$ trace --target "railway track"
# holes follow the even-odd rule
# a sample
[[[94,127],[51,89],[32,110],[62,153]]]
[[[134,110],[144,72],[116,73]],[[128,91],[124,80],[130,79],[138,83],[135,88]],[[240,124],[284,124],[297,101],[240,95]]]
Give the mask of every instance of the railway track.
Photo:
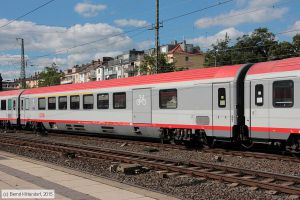
[[[2,134],[0,138],[0,143],[4,145],[31,148],[39,150],[46,150],[56,152],[69,154],[70,153],[79,156],[89,158],[115,161],[127,163],[137,163],[156,170],[165,170],[169,172],[175,172],[179,175],[183,174],[192,176],[201,177],[208,179],[212,179],[254,187],[295,195],[300,195],[300,177],[283,175],[284,174],[277,174],[259,171],[250,170],[226,166],[196,161],[183,162],[179,160],[170,159],[144,154],[103,148],[86,146],[57,142],[52,142],[40,139],[36,139],[25,137],[20,137],[5,135]]]
[[[135,145],[145,147],[161,148],[162,149],[173,150],[198,151],[206,153],[211,153],[230,156],[236,156],[248,158],[264,159],[300,163],[300,156],[286,151],[285,152],[273,150],[274,151],[267,151],[267,154],[265,149],[254,150],[254,151],[235,148],[234,147],[218,148],[205,148],[207,147],[202,148],[193,146],[178,145],[170,144],[162,144],[157,142],[151,141],[152,142],[147,141],[143,141],[126,139],[115,138],[105,137],[99,137],[99,135],[74,134],[62,134],[52,132],[48,134],[55,137],[61,137],[65,138],[70,136],[74,139],[84,141],[84,142],[89,141],[93,141],[98,140],[104,142],[118,144]],[[27,133],[31,134],[31,131],[22,131],[23,133]]]
[[[137,145],[145,147],[145,146],[157,148],[170,149],[183,150],[187,150],[191,151],[196,150],[208,153],[212,153],[224,155],[235,156],[240,156],[242,157],[262,159],[277,160],[291,162],[300,163],[300,159],[299,156],[294,156],[294,154],[287,152],[283,152],[279,151],[264,153],[255,151],[251,151],[239,150],[232,148],[200,148],[192,147],[181,145],[163,144],[155,142],[151,142],[121,139],[111,138],[106,138],[97,136],[93,136],[71,135],[73,136],[77,139],[85,141],[88,140],[95,140],[96,137],[98,140],[110,143],[124,144],[125,143],[129,145]],[[60,134],[54,133],[50,134],[59,137],[68,137],[68,136]],[[280,154],[284,153],[284,155]]]

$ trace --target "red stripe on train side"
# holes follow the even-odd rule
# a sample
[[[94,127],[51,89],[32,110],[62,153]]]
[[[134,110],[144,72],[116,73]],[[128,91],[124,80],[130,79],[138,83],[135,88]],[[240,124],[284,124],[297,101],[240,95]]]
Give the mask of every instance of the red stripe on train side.
[[[232,127],[228,126],[217,126],[199,125],[177,124],[161,124],[153,123],[149,124],[141,123],[119,122],[112,122],[94,121],[90,121],[68,120],[56,120],[34,119],[22,119],[21,121],[47,122],[60,123],[81,124],[87,124],[104,125],[125,126],[133,126],[152,127],[173,128],[179,128],[200,129],[210,130],[225,131],[230,131]],[[285,133],[300,133],[300,128],[287,128],[267,127],[251,127],[251,131],[256,132],[264,132]]]
[[[18,119],[16,118],[0,118],[0,120],[7,121],[16,121]]]
[[[77,124],[86,124],[101,125],[122,126],[139,126],[144,127],[173,128],[177,128],[198,129],[210,130],[225,131],[230,131],[232,127],[228,126],[217,126],[199,125],[177,124],[160,124],[154,123],[150,124],[142,123],[118,122],[114,122],[94,121],[90,121],[68,120],[57,120],[37,119],[23,119],[20,121],[25,122],[33,122],[56,123]],[[267,127],[252,127],[250,128],[252,132],[261,132],[280,133],[284,133],[288,134],[293,133],[299,133],[300,135],[300,128],[287,128]],[[0,118],[0,120],[12,121],[16,121],[18,119],[14,118]]]

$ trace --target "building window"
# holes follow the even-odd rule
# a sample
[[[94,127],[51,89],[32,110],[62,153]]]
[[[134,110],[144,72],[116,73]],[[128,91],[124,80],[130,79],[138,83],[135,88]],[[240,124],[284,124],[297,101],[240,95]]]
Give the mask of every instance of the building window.
[[[177,107],[177,89],[167,89],[163,90],[160,90],[159,93],[159,107],[162,109],[176,109]]]
[[[108,109],[109,107],[109,95],[108,93],[104,93],[102,94],[98,94],[97,97],[97,108],[100,109]]]
[[[189,57],[186,56],[185,59],[185,61],[189,61]]]
[[[263,86],[262,84],[259,84],[255,86],[255,105],[259,106],[263,106],[264,100],[263,102],[263,97],[264,93]]]
[[[1,100],[1,110],[6,110],[6,100]]]
[[[67,110],[67,96],[60,96],[59,99],[59,110]]]
[[[285,80],[283,81],[277,81],[273,82],[273,106],[279,108],[284,108],[293,107],[294,101],[294,85],[293,81],[289,80]]]
[[[56,108],[56,97],[49,97],[48,100],[48,110],[55,110]]]
[[[113,108],[116,109],[126,109],[126,94],[125,92],[122,92],[118,93],[114,93],[113,96]]]
[[[94,102],[94,98],[92,94],[88,95],[83,95],[83,109],[93,109]]]
[[[81,109],[80,108],[80,96],[78,95],[73,95],[75,96],[70,96],[70,109],[75,110]]]
[[[221,108],[225,108],[226,106],[226,92],[225,88],[219,88],[218,91],[218,106]]]
[[[13,108],[12,103],[12,99],[8,99],[8,110],[12,110],[12,106]]]
[[[46,99],[44,98],[38,98],[38,109],[41,110],[45,110],[46,108]]]

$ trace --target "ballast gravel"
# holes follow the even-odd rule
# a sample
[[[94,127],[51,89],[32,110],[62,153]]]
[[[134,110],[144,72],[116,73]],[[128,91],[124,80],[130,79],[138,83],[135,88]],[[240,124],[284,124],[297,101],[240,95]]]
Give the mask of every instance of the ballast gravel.
[[[288,175],[296,176],[300,176],[300,162],[298,163],[289,161],[264,159],[259,158],[236,156],[228,155],[224,155],[217,153],[212,153],[206,152],[199,150],[188,150],[168,149],[160,147],[155,147],[158,151],[149,152],[144,150],[148,147],[131,143],[122,142],[120,143],[112,142],[118,139],[112,139],[108,141],[101,138],[93,137],[88,137],[72,135],[54,134],[50,134],[46,137],[39,137],[42,139],[54,141],[64,142],[74,144],[94,146],[98,147],[107,148],[118,150],[123,150],[154,155],[164,157],[171,159],[175,159],[187,162],[193,160],[202,162],[217,163],[221,165],[229,166],[248,169]],[[221,157],[222,162],[218,162],[216,157]],[[32,136],[34,134],[21,134],[23,135]]]
[[[203,200],[217,199],[222,200],[241,200],[239,199],[248,200],[259,199],[282,200],[290,200],[292,196],[284,194],[271,195],[265,190],[257,189],[259,190],[252,191],[250,187],[244,186],[230,187],[228,183],[210,180],[206,180],[190,177],[186,177],[178,178],[180,177],[161,178],[154,170],[147,173],[135,175],[126,175],[119,173],[111,173],[108,169],[112,162],[102,160],[81,158],[81,157],[70,159],[58,153],[48,151],[46,152],[42,152],[22,147],[15,147],[3,145],[0,144],[0,149],[9,152],[24,156],[30,158],[36,159],[73,169],[116,180],[125,184],[129,184],[160,192],[176,197],[180,199]]]
[[[202,180],[197,178],[187,177],[178,177],[162,178],[154,170],[144,174],[132,175],[126,175],[119,173],[111,173],[108,169],[112,163],[109,161],[92,159],[78,158],[70,159],[60,154],[51,152],[43,153],[22,147],[15,147],[0,145],[0,149],[28,157],[41,160],[63,166],[117,180],[124,183],[136,185],[171,195],[183,199],[292,199],[292,196],[283,194],[269,195],[266,190],[257,189],[259,190],[252,191],[250,187],[244,186],[240,186],[232,187],[227,183],[211,180]],[[30,137],[39,137],[40,139],[70,143],[75,144],[96,146],[106,148],[136,152],[166,157],[172,159],[178,159],[184,161],[194,160],[206,162],[217,163],[215,156],[221,156],[223,161],[217,164],[250,169],[275,173],[280,173],[299,176],[300,172],[300,164],[291,162],[263,159],[251,158],[247,158],[236,156],[224,156],[219,154],[203,152],[161,148],[157,147],[158,151],[151,152],[145,151],[145,146],[130,144],[126,144],[104,141],[99,138],[86,138],[74,136],[59,136],[50,134],[46,137],[37,136],[33,134],[13,133],[9,134],[17,134]]]

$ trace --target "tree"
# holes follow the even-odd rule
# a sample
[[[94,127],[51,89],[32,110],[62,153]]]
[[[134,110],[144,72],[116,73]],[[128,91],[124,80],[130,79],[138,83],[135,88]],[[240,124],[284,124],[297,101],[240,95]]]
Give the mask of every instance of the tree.
[[[259,28],[254,30],[251,34],[242,36],[238,38],[236,43],[231,46],[229,45],[230,39],[227,35],[225,39],[220,41],[213,45],[213,49],[208,51],[207,52],[205,65],[210,66],[215,66],[215,61],[218,66],[232,64],[254,63],[280,59],[292,57],[299,56],[300,52],[300,34],[294,36],[292,43],[284,41],[285,42],[278,42],[275,37],[275,33],[269,32],[267,28]]]
[[[235,52],[235,57],[239,57],[238,58],[237,60],[233,60],[233,64],[240,63],[247,63],[249,62],[254,63],[258,62],[267,61],[270,55],[270,51],[279,44],[278,43],[275,39],[275,35],[273,33],[269,32],[267,28],[259,28],[254,30],[254,32],[249,35],[244,35],[244,36],[237,39],[237,43],[233,46],[233,48]]]
[[[293,45],[295,50],[298,55],[300,54],[300,34],[298,34],[294,36],[293,39]]]
[[[208,66],[218,66],[223,65],[230,64],[231,58],[230,49],[229,42],[230,44],[230,39],[228,35],[226,34],[224,39],[222,40],[218,40],[217,43],[212,45],[213,46],[212,50],[208,50],[206,54],[205,61],[205,65]]]
[[[279,43],[278,44],[278,45],[273,47],[270,52],[269,60],[275,60],[287,58],[291,57],[295,57],[296,56],[296,52],[295,47],[294,45],[288,42],[284,41]]]
[[[49,86],[58,85],[60,84],[60,79],[62,75],[62,73],[60,73],[56,64],[54,62],[51,66],[47,66],[40,74],[39,79],[39,84],[38,82],[39,87]]]
[[[176,70],[175,68],[175,64],[173,63],[169,63],[166,58],[166,55],[164,54],[159,54],[158,61],[158,67],[156,67],[156,56],[153,56],[145,55],[143,60],[139,68],[140,74],[142,75],[151,74],[155,74],[157,70],[157,73],[163,73],[172,72]]]

